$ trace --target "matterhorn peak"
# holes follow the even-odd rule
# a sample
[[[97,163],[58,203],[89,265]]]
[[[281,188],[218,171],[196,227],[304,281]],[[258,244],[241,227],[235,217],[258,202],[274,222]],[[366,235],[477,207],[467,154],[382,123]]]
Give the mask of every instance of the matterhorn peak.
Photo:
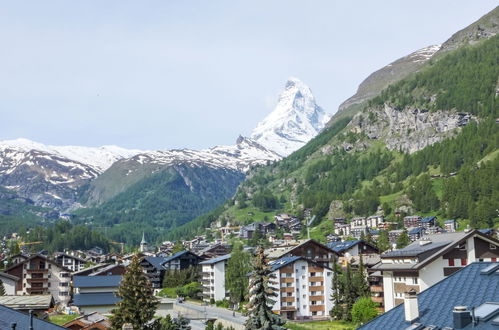
[[[284,90],[279,96],[278,103],[272,112],[261,122],[257,126],[251,134],[251,138],[268,149],[273,151],[282,156],[286,156],[300,148],[318,134],[329,120],[330,116],[319,106],[318,106],[310,88],[299,79],[291,76],[286,82]]]

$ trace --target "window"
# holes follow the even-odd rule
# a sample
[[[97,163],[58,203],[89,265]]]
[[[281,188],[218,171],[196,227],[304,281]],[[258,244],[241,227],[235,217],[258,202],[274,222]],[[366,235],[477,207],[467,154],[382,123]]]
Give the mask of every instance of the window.
[[[69,294],[69,293],[65,291],[63,292],[59,292],[59,295],[62,296],[68,296]]]
[[[332,272],[327,272],[327,275],[328,277],[331,276]]]
[[[448,259],[448,265],[451,267],[455,265],[454,263],[454,259]]]
[[[467,259],[466,258],[462,258],[461,260],[461,264],[462,266],[466,266],[467,264]]]
[[[497,249],[496,245],[492,244],[490,244],[490,249],[492,250],[496,250]]]
[[[68,287],[69,285],[69,283],[67,282],[62,282],[61,281],[60,286],[64,287]]]
[[[457,249],[462,250],[466,250],[466,246],[465,243],[460,243],[462,244],[458,244],[456,247]]]
[[[305,266],[302,266],[302,270],[305,270]]]
[[[412,284],[417,285],[418,283],[418,278],[417,277],[413,277],[412,280]]]

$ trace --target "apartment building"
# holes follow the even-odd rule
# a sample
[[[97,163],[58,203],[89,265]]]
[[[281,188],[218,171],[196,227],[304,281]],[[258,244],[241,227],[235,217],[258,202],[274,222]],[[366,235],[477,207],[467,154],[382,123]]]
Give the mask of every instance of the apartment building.
[[[373,267],[373,271],[381,271],[383,276],[384,306],[387,311],[402,303],[406,292],[413,290],[418,293],[423,291],[472,262],[479,261],[495,262],[499,257],[499,241],[476,230],[465,232],[459,232],[428,235],[404,248],[386,253],[381,256],[381,262]]]
[[[16,295],[36,295],[51,294],[55,302],[65,305],[70,301],[70,288],[71,270],[62,266],[58,265],[55,261],[48,259],[44,256],[40,255],[34,255],[19,263],[12,266],[4,272],[19,278],[16,285]]]
[[[84,259],[65,253],[56,253],[54,257],[56,263],[64,267],[69,269],[73,272],[79,271],[85,268],[85,264],[87,263]]]
[[[273,312],[280,314],[283,318],[292,320],[315,319],[324,319],[328,318],[329,312],[333,306],[331,298],[332,290],[332,278],[333,274],[332,269],[316,262],[300,256],[285,257],[269,262],[272,271],[276,278],[275,288],[279,293],[279,297],[272,308]]]
[[[227,263],[231,256],[232,255],[228,254],[223,256],[204,261],[200,263],[201,267],[202,280],[201,281],[203,289],[203,300],[208,302],[212,299],[215,301],[223,300],[227,297],[227,293],[225,287],[225,271]]]

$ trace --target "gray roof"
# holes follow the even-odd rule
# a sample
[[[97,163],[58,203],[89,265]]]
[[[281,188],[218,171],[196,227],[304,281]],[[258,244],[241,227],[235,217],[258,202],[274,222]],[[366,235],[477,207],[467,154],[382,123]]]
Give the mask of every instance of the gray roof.
[[[214,258],[201,262],[199,263],[202,265],[209,264],[213,264],[230,259],[231,255],[232,254],[227,254],[222,256]]]
[[[416,322],[426,325],[434,325],[440,328],[453,326],[453,318],[452,311],[455,306],[459,306],[478,307],[487,302],[499,302],[499,263],[481,262],[476,262],[465,267],[427,289],[418,295],[418,301],[420,316]],[[379,316],[361,327],[361,329],[405,329],[411,325],[405,321],[404,310],[404,304],[402,304]],[[473,329],[496,329],[491,325],[496,316],[487,321],[480,321]],[[487,274],[481,272],[492,265],[496,265],[498,268]],[[471,329],[471,325],[464,329]]]
[[[145,260],[151,264],[154,268],[159,269],[163,269],[162,263],[166,260],[166,257],[145,257],[144,260]]]
[[[82,288],[103,287],[118,287],[120,284],[122,276],[120,275],[112,275],[108,276],[76,276],[73,278],[74,288]]]
[[[408,257],[419,257],[418,263],[406,264],[395,264],[381,263],[373,267],[373,269],[382,270],[416,270],[424,266],[439,256],[445,253],[454,247],[459,242],[473,236],[477,236],[483,239],[489,240],[493,242],[499,243],[492,238],[480,233],[479,231],[474,230],[469,232],[463,232],[443,233],[427,235],[422,240],[416,241],[402,249],[389,252],[386,253],[381,256],[382,260],[385,258]],[[426,240],[432,242],[421,246],[420,242]]]
[[[11,329],[11,324],[16,322],[17,326],[16,329],[29,329],[30,318],[29,315],[2,305],[0,305],[0,329]],[[66,329],[54,324],[34,317],[33,322],[34,329],[39,330],[55,330]]]
[[[0,305],[4,305],[16,309],[49,309],[53,303],[53,299],[51,295],[28,295],[0,296]]]
[[[110,293],[89,293],[75,294],[73,301],[73,304],[77,306],[103,306],[114,305],[122,299],[116,297],[114,293],[108,292]]]
[[[274,271],[293,263],[298,260],[303,258],[299,256],[292,256],[290,257],[285,257],[269,262],[269,266],[270,264],[272,266],[271,271]]]
[[[2,277],[6,278],[16,281],[20,280],[19,279],[19,277],[6,273],[2,272],[0,272],[0,278]]]

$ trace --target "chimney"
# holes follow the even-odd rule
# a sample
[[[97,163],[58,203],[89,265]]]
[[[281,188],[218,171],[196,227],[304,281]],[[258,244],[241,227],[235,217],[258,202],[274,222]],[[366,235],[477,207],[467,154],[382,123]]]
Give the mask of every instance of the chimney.
[[[471,314],[467,307],[465,306],[455,306],[453,310],[453,328],[456,329],[462,329],[464,328],[471,323],[472,319]]]
[[[419,318],[419,312],[417,295],[416,290],[412,289],[410,291],[405,293],[404,302],[405,319],[406,321],[411,323],[417,319]]]

